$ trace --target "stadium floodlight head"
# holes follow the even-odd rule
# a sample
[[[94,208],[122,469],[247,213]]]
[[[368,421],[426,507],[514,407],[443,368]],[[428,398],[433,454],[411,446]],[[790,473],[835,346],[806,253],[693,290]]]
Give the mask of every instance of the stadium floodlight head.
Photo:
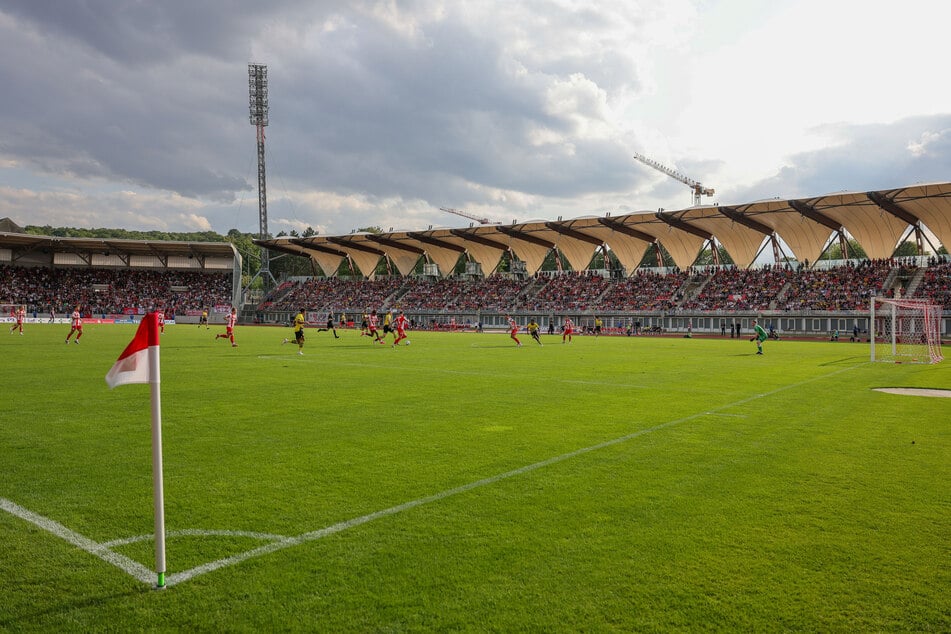
[[[260,126],[268,126],[268,100],[267,77],[267,69],[266,65],[260,64],[248,64],[249,86],[249,95],[250,121],[251,125]]]

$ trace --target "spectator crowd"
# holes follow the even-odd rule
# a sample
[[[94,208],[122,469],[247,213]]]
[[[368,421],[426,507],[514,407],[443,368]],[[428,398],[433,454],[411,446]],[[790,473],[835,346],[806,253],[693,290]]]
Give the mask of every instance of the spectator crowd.
[[[679,312],[784,310],[793,312],[866,310],[871,295],[892,295],[899,288],[904,296],[930,299],[946,308],[951,308],[951,263],[943,256],[922,269],[894,260],[866,260],[825,269],[773,265],[755,269],[720,267],[662,273],[647,270],[622,278],[607,278],[591,272],[548,272],[521,279],[498,274],[483,278],[434,279],[423,277],[385,277],[369,280],[314,277],[301,281],[286,281],[270,292],[257,308],[263,310],[295,311],[301,308],[346,312],[392,307],[409,311],[458,312]],[[86,314],[111,314],[160,308],[169,314],[182,314],[232,302],[232,273],[215,272],[26,267],[0,263],[0,303],[25,304],[30,314],[69,313],[79,304]]]
[[[232,274],[218,272],[131,270],[76,268],[25,267],[0,264],[0,303],[25,304],[29,314],[70,314],[78,304],[85,315],[120,314],[130,311],[161,309],[168,315],[183,314],[187,311],[199,311],[217,305],[230,305],[232,301]]]

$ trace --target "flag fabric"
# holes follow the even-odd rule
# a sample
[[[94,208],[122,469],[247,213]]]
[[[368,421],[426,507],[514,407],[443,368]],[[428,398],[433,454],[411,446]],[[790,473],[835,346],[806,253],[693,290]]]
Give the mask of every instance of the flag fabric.
[[[148,383],[158,378],[151,376],[149,360],[149,349],[159,347],[159,333],[157,313],[148,313],[143,317],[133,339],[121,354],[118,359],[106,375],[105,379],[110,388],[125,384]]]

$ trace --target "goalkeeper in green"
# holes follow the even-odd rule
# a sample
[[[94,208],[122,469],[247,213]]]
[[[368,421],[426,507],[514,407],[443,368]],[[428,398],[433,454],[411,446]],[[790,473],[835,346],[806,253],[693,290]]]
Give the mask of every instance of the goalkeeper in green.
[[[768,335],[764,328],[758,324],[756,320],[752,320],[752,325],[755,333],[753,337],[750,338],[750,342],[755,341],[757,346],[757,355],[763,355],[762,344],[768,337]]]

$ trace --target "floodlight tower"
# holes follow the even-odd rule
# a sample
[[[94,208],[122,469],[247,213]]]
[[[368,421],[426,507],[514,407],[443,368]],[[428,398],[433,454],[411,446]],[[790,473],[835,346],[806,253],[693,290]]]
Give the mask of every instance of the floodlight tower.
[[[268,107],[267,66],[262,64],[248,64],[250,123],[256,127],[257,145],[258,175],[259,231],[259,239],[264,240],[269,239],[267,216],[266,178],[265,157],[265,136],[264,129],[268,124]],[[249,284],[259,277],[263,279],[266,288],[269,283],[276,286],[276,281],[269,269],[269,251],[262,246],[260,258],[260,269],[254,276]]]

